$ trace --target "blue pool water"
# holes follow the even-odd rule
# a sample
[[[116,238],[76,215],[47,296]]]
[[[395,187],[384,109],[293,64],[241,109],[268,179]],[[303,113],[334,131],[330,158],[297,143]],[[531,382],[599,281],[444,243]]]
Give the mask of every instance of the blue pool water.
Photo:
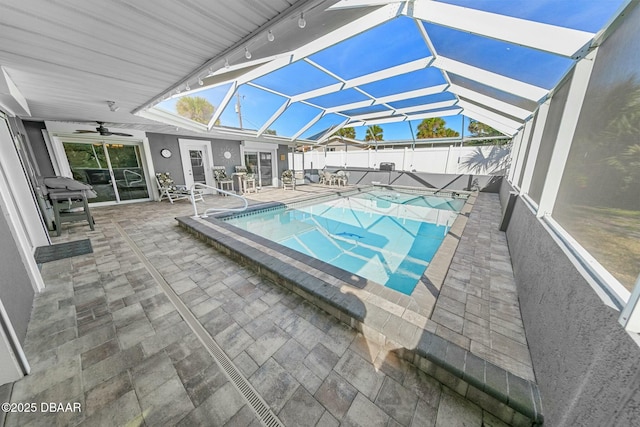
[[[406,294],[410,295],[433,257],[465,201],[460,199],[412,194],[385,190],[375,190],[371,192],[292,208],[273,209],[233,217],[225,220],[229,223],[275,242]]]

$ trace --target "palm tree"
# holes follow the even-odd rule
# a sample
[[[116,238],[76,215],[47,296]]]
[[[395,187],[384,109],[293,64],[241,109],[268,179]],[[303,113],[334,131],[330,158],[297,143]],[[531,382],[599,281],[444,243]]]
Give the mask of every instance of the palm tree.
[[[348,138],[355,139],[356,135],[355,129],[352,127],[346,127],[339,129],[335,134],[335,135]]]
[[[459,136],[459,132],[452,129],[446,127],[446,122],[442,117],[437,117],[424,119],[418,126],[417,138],[422,139],[444,137],[455,137]]]
[[[504,134],[490,126],[476,120],[471,120],[467,128],[469,132],[469,137],[483,137],[500,136],[504,136]],[[464,144],[470,146],[489,145],[503,145],[508,143],[508,139],[491,139],[487,140],[481,140],[469,141]]]
[[[180,98],[176,104],[176,109],[178,114],[189,119],[207,125],[211,119],[213,115],[215,107],[206,99],[201,97],[194,97],[186,96],[181,98]],[[215,125],[219,125],[219,121],[217,121]]]
[[[367,141],[383,141],[383,130],[380,126],[376,125],[373,125],[368,127],[366,132],[365,139]]]

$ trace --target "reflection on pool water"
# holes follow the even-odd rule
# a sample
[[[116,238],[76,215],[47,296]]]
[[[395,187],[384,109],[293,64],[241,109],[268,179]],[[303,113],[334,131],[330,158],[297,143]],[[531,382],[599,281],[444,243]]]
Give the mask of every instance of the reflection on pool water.
[[[273,209],[245,214],[225,219],[228,223],[315,258],[406,294],[410,295],[433,257],[466,200],[385,190],[375,190],[370,192],[291,208]]]

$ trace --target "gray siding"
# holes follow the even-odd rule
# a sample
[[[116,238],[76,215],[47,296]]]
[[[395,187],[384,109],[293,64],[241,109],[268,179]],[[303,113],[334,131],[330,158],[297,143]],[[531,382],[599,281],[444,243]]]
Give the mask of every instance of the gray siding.
[[[178,139],[190,139],[211,141],[213,159],[214,165],[221,166],[225,166],[228,174],[234,173],[234,166],[241,165],[242,161],[240,154],[240,141],[215,139],[211,138],[196,138],[189,136],[180,136],[165,134],[151,133],[147,133],[147,137],[149,142],[153,164],[156,172],[169,172],[177,185],[181,185],[185,184],[183,172]],[[173,154],[170,158],[166,159],[160,155],[160,151],[165,148],[169,149]],[[231,155],[230,159],[226,159],[223,154],[228,150]]]

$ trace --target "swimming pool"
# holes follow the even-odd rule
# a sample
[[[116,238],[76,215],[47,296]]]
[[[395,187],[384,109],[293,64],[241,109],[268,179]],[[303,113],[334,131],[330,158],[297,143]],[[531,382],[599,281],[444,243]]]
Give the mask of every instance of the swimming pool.
[[[372,191],[335,199],[242,214],[225,219],[228,223],[335,266],[406,294],[410,295],[436,252],[465,202],[463,199],[376,189]]]

